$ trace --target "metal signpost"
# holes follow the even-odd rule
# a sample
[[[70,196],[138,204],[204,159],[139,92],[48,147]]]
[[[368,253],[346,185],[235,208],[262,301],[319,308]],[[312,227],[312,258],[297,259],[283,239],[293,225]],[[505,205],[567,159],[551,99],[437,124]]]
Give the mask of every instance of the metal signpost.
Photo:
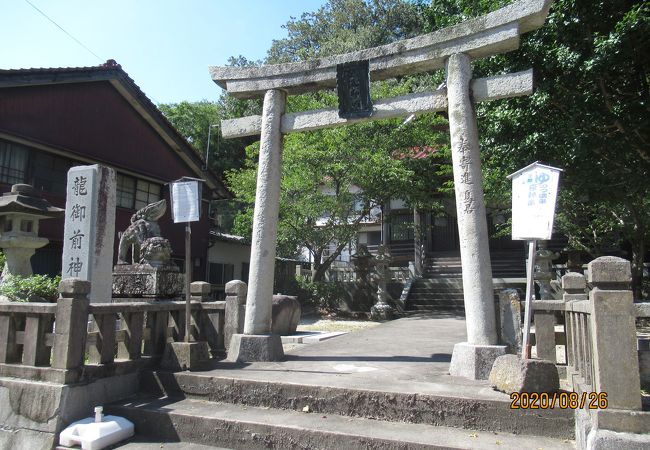
[[[535,162],[506,177],[512,180],[512,240],[528,240],[527,287],[526,285],[525,311],[522,355],[523,359],[530,359],[531,355],[530,334],[530,326],[532,317],[532,298],[534,294],[533,275],[535,264],[536,244],[538,239],[549,240],[552,234],[559,178],[560,169],[540,164]]]
[[[191,231],[190,222],[199,221],[201,208],[201,182],[205,180],[187,177],[184,177],[171,183],[170,184],[171,199],[172,207],[172,214],[174,223],[180,223],[185,222],[185,286],[186,300],[185,323],[185,331],[184,342],[189,343],[190,339],[191,313],[191,294],[190,289],[192,265],[191,264]]]

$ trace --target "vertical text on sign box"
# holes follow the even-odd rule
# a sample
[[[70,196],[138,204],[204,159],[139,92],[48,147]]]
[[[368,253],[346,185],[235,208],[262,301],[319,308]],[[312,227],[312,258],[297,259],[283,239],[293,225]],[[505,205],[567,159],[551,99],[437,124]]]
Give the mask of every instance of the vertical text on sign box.
[[[91,282],[91,291],[89,297],[91,302],[111,302],[116,200],[116,175],[113,169],[100,165],[72,167],[68,173],[62,267],[62,278],[79,278]]]

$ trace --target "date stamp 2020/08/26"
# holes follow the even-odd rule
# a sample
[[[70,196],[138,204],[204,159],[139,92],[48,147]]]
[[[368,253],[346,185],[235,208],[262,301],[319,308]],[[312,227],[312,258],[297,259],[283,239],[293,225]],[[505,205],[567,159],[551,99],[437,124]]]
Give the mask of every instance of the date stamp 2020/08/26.
[[[584,392],[580,393],[574,392],[556,392],[552,394],[535,392],[531,393],[524,392],[520,393],[514,392],[510,394],[511,402],[510,409],[581,409],[585,408],[592,409],[606,409],[608,405],[607,397],[607,393],[603,392]]]

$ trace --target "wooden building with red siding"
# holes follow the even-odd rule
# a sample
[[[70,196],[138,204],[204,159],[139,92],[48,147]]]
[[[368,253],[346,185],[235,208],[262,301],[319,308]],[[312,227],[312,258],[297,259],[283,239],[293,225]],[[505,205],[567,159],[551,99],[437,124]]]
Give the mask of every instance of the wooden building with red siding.
[[[65,207],[65,182],[68,169],[73,166],[100,163],[114,168],[117,173],[117,195],[116,232],[125,230],[134,211],[161,198],[169,198],[168,182],[187,176],[204,179],[202,219],[192,225],[193,280],[206,280],[210,225],[208,210],[210,200],[228,198],[230,194],[218,176],[204,169],[203,160],[116,62],[111,60],[97,67],[37,69],[0,70],[0,192],[8,192],[13,183],[29,183],[55,206]],[[63,219],[42,221],[40,235],[49,239],[50,244],[37,252],[31,261],[36,273],[60,274],[62,249]],[[159,221],[163,236],[171,240],[173,258],[179,261],[184,259],[184,225],[172,223],[169,204],[168,213]]]

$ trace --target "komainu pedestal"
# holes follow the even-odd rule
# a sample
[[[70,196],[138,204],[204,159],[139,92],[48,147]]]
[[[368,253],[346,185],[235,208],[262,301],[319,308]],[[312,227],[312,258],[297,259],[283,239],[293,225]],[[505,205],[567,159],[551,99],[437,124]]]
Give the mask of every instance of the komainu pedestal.
[[[166,212],[166,203],[164,199],[157,202],[150,204],[136,212],[132,217],[130,226],[121,234],[118,256],[118,264],[114,267],[112,293],[115,298],[170,298],[179,296],[183,292],[184,280],[184,275],[180,273],[178,267],[171,262],[171,247],[168,240],[160,236],[160,229],[156,221]],[[127,256],[131,253],[131,262],[129,264]]]
[[[118,265],[114,266],[113,277],[113,297],[120,298],[137,298],[141,297],[152,298],[170,298],[179,296],[182,292],[184,283],[184,276],[175,265],[168,265],[160,267],[155,267],[148,264],[133,264],[131,265]]]

